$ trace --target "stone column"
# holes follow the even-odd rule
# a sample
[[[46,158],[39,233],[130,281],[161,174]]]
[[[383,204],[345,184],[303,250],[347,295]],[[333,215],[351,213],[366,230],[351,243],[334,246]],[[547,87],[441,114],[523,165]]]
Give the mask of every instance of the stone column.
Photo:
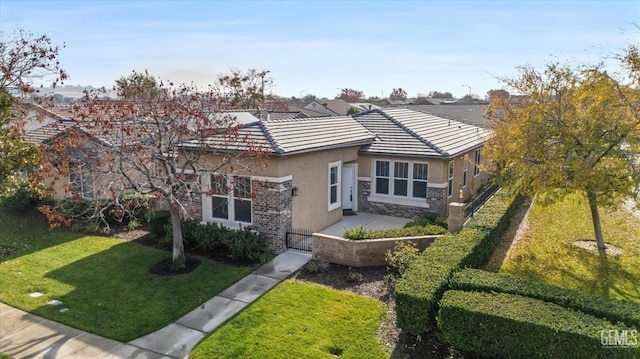
[[[464,221],[464,208],[466,204],[462,203],[453,202],[449,204],[448,223],[448,228],[449,232],[454,233],[459,231],[463,227]]]

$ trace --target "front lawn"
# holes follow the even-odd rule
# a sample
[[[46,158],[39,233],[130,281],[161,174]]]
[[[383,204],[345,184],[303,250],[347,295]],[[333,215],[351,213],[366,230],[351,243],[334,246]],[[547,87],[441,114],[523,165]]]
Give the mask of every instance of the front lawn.
[[[520,241],[515,244],[500,269],[500,273],[507,273],[524,279],[539,281],[561,287],[579,290],[611,298],[624,299],[640,302],[640,220],[622,209],[618,210],[601,210],[600,212],[605,242],[622,249],[622,255],[601,254],[597,251],[580,248],[572,243],[578,240],[595,240],[589,208],[586,199],[577,195],[568,197],[565,201],[546,207],[534,203],[530,211],[528,220],[529,228]]]
[[[286,280],[210,335],[195,347],[189,357],[193,359],[202,358],[378,358],[388,358],[389,356],[377,339],[378,328],[384,317],[384,304],[380,301],[316,284],[312,284],[294,280]]]
[[[170,257],[170,253],[113,238],[81,235],[61,230],[50,231],[43,217],[31,212],[24,214],[0,210],[0,291],[0,301],[21,309],[67,325],[120,341],[126,342],[159,329],[173,322],[250,272],[252,268],[225,265],[202,258],[202,264],[193,273],[171,276],[160,276],[149,273],[149,268],[164,258]],[[54,300],[63,302],[57,305],[46,304]],[[31,297],[36,292],[43,294],[38,297]]]

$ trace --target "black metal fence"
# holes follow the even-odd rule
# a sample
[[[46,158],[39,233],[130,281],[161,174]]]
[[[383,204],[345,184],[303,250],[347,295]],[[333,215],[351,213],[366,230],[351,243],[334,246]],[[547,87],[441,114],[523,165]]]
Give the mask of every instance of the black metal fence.
[[[304,229],[299,229],[289,228],[286,233],[286,244],[287,248],[303,252],[312,252],[312,237],[313,231],[308,230]]]
[[[465,221],[470,218],[472,218],[475,212],[489,199],[495,194],[500,187],[496,185],[490,184],[481,191],[481,192],[474,196],[472,198],[465,206],[464,209]]]

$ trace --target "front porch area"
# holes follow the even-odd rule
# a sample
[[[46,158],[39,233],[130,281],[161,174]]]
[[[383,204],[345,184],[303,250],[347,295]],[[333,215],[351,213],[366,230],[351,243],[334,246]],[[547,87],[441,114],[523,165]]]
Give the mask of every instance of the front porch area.
[[[342,220],[318,232],[320,233],[340,237],[342,237],[344,230],[354,228],[362,225],[363,226],[372,230],[385,229],[401,228],[407,223],[411,221],[411,219],[374,214],[362,212],[354,212],[354,215],[347,215],[343,216]]]

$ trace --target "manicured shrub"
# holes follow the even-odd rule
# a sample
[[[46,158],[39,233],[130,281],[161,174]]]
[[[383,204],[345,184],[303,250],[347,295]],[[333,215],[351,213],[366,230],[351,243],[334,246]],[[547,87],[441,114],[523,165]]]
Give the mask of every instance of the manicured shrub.
[[[380,239],[385,238],[396,238],[411,237],[433,235],[440,235],[448,232],[445,228],[433,224],[425,226],[417,226],[391,229],[373,230],[367,228],[363,226],[359,226],[348,230],[344,230],[343,237],[348,239],[355,240]]]
[[[247,227],[237,230],[232,230],[213,222],[201,223],[196,220],[190,219],[184,219],[180,221],[185,249],[195,252],[194,254],[209,255],[222,253],[227,255],[231,260],[239,262],[247,261],[252,262],[264,262],[272,258],[267,245],[261,236]],[[168,237],[171,237],[172,228],[170,223],[164,226]]]
[[[163,238],[167,233],[165,229],[165,225],[170,224],[170,220],[171,216],[168,210],[158,210],[147,213],[147,220],[149,224],[149,228],[150,232],[159,238]]]
[[[450,290],[443,294],[438,315],[438,324],[443,340],[464,351],[471,351],[490,357],[527,358],[637,358],[640,354],[640,347],[637,342],[638,330],[621,325],[615,325],[608,321],[577,311],[564,308],[555,304],[516,295],[501,293],[485,293]],[[628,335],[628,347],[606,347],[608,330]]]
[[[232,260],[239,261],[255,261],[264,262],[270,259],[270,254],[268,251],[267,244],[261,236],[248,228],[241,228],[243,229],[229,231],[224,238],[224,243],[227,247],[229,252],[229,256]]]
[[[414,220],[405,224],[404,228],[419,226],[425,226],[434,225],[439,226],[445,229],[449,228],[448,227],[448,222],[446,217],[437,214],[432,212],[426,212]]]
[[[435,240],[410,267],[396,284],[395,291],[396,303],[397,325],[404,330],[414,335],[418,335],[436,328],[435,315],[437,311],[437,304],[446,288],[449,279],[453,272],[461,268],[481,266],[488,260],[508,225],[522,199],[514,197],[504,191],[500,191],[493,196],[464,228],[456,234],[448,234]]]
[[[468,291],[497,292],[515,294],[554,303],[564,307],[581,311],[599,318],[606,319],[614,323],[618,322],[640,328],[640,304],[624,300],[610,299],[589,294],[584,292],[557,287],[538,282],[528,281],[505,275],[474,269],[465,269],[454,274],[449,288]]]
[[[394,247],[393,251],[389,250],[385,253],[385,260],[387,264],[387,269],[400,277],[418,257],[420,252],[415,243],[410,241],[405,242],[398,242]]]
[[[25,184],[20,186],[12,195],[5,198],[0,201],[0,206],[7,209],[11,211],[23,211],[35,208],[39,204],[40,200],[40,195],[34,190]]]

